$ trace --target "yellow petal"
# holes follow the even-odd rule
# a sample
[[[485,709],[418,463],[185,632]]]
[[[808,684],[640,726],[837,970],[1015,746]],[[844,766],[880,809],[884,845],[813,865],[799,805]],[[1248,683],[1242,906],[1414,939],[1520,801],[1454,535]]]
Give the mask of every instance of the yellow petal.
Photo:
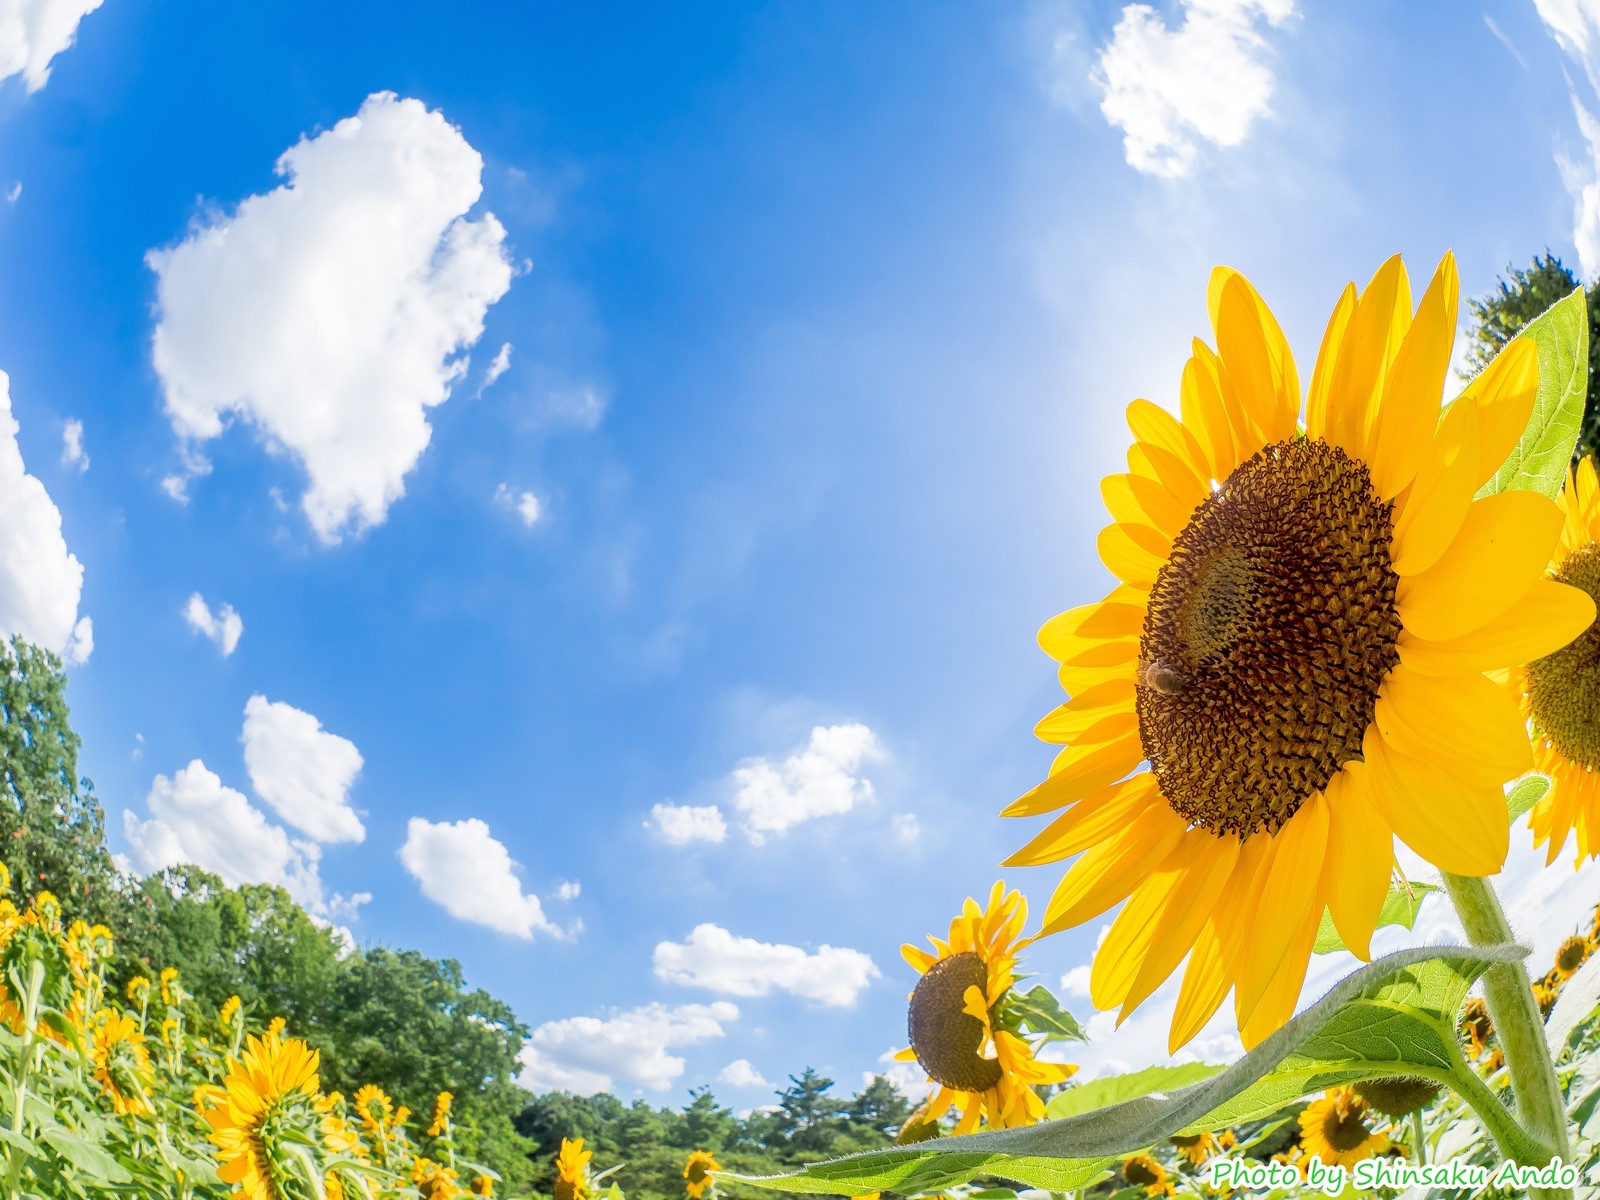
[[[1322,911],[1322,905],[1317,905],[1306,917],[1283,955],[1280,966],[1253,1012],[1241,1022],[1240,1037],[1245,1049],[1252,1049],[1287,1022],[1293,1015],[1306,974]]]
[[[1132,772],[1143,759],[1143,750],[1136,735],[1108,743],[1090,743],[1071,747],[1057,759],[1048,778],[1002,810],[1002,816],[1030,816],[1060,808]]]
[[[1294,434],[1300,406],[1299,386],[1291,352],[1279,326],[1253,287],[1237,272],[1220,267],[1211,274],[1210,298],[1218,352],[1245,408],[1270,442],[1285,440]]]
[[[1326,857],[1329,824],[1327,803],[1319,793],[1309,798],[1273,838],[1272,859],[1266,875],[1250,941],[1244,952],[1237,982],[1236,1007],[1242,1021],[1249,1018],[1277,972],[1288,948],[1314,904],[1321,912],[1318,889]]]
[[[1126,453],[1130,472],[1154,481],[1180,503],[1191,509],[1203,501],[1211,492],[1208,480],[1200,475],[1188,461],[1157,443],[1134,442]]]
[[[1525,595],[1498,617],[1472,632],[1448,641],[1426,641],[1405,630],[1399,640],[1400,662],[1416,673],[1438,676],[1451,676],[1523,665],[1558,650],[1585,632],[1596,619],[1595,601],[1583,590],[1547,579],[1536,580]]]
[[[1462,392],[1461,400],[1470,398],[1477,404],[1480,420],[1480,456],[1478,476],[1479,486],[1491,479],[1520,440],[1525,430],[1537,397],[1539,372],[1537,350],[1530,339],[1518,338],[1507,344],[1491,363]]]
[[[1035,726],[1034,735],[1044,741],[1062,743],[1074,741],[1106,717],[1117,712],[1132,712],[1136,687],[1131,673],[1127,677],[1107,681],[1076,696],[1047,715]]]
[[[1415,482],[1398,507],[1393,533],[1394,569],[1401,576],[1417,575],[1435,564],[1458,534],[1478,488],[1479,423],[1477,405],[1471,401],[1455,403],[1441,420]]]
[[[1059,861],[1105,841],[1124,828],[1148,805],[1165,803],[1156,789],[1154,777],[1146,772],[1124,781],[1106,786],[1085,797],[1053,821],[1030,842],[1002,862],[1006,866],[1033,866]]]
[[[1211,836],[1193,832],[1183,840],[1195,843],[1198,849],[1159,916],[1133,983],[1121,1000],[1120,1024],[1169,977],[1193,945],[1239,861],[1240,841],[1233,835]]]
[[[1333,386],[1334,372],[1343,349],[1346,332],[1357,308],[1357,293],[1353,284],[1347,284],[1334,308],[1326,328],[1314,369],[1307,397],[1306,424],[1308,437],[1331,441],[1329,434],[1329,407]]]
[[[1523,718],[1511,696],[1480,673],[1441,678],[1414,672],[1402,663],[1391,672],[1381,689],[1373,718],[1385,741],[1394,749],[1480,784],[1499,785],[1532,769],[1532,754]]]
[[[1179,458],[1199,480],[1204,481],[1208,477],[1209,466],[1206,456],[1194,436],[1176,417],[1148,400],[1136,399],[1126,409],[1126,418],[1135,440],[1141,443],[1158,446]]]
[[[1238,463],[1234,435],[1215,377],[1192,357],[1185,365],[1180,384],[1180,406],[1184,425],[1191,429],[1207,454],[1208,478],[1220,481],[1226,478]]]
[[[1044,917],[1041,937],[1074,926],[1099,915],[1122,900],[1170,853],[1186,830],[1186,823],[1165,805],[1150,805],[1112,838],[1091,848],[1070,868],[1054,892]]]
[[[1185,971],[1169,1035],[1169,1053],[1174,1054],[1201,1031],[1220,1006],[1232,984],[1224,967],[1223,956],[1214,921],[1208,920],[1197,937]]]
[[[1380,498],[1388,502],[1414,481],[1431,443],[1439,419],[1445,377],[1449,367],[1457,318],[1458,282],[1454,258],[1447,251],[1423,297],[1384,382],[1381,401],[1373,427],[1368,464]]]
[[[1370,941],[1389,888],[1394,860],[1392,832],[1372,803],[1366,763],[1351,760],[1333,777],[1324,793],[1329,807],[1328,859],[1325,888],[1327,909],[1343,942],[1360,960],[1370,959]]]
[[[1446,771],[1393,750],[1376,729],[1369,729],[1362,749],[1371,774],[1372,798],[1379,812],[1407,846],[1439,869],[1476,878],[1496,873],[1502,868],[1509,845],[1509,821],[1501,788],[1465,783]]]
[[[1418,575],[1402,578],[1396,596],[1403,626],[1419,637],[1435,641],[1451,640],[1480,628],[1503,613],[1526,592],[1548,562],[1561,526],[1561,511],[1545,497],[1528,491],[1508,491],[1473,502],[1457,537],[1436,564]]]
[[[1357,307],[1342,344],[1328,403],[1326,440],[1345,449],[1353,457],[1367,462],[1369,429],[1389,366],[1410,323],[1411,307],[1409,286],[1401,258],[1397,255],[1384,262],[1358,298]]]
[[[1152,873],[1137,884],[1110,927],[1104,942],[1095,952],[1090,972],[1090,1000],[1097,1009],[1117,1008],[1133,983],[1157,926],[1157,921],[1202,848],[1199,836],[1190,835],[1179,839],[1171,853]]]
[[[1045,653],[1058,662],[1064,661],[1085,644],[1111,638],[1137,637],[1142,629],[1146,609],[1144,605],[1110,599],[1078,607],[1053,617],[1041,627],[1037,640]]]
[[[1137,524],[1113,524],[1103,529],[1098,539],[1097,546],[1101,560],[1116,577],[1130,583],[1148,586],[1154,583],[1170,552],[1171,541],[1149,526]]]

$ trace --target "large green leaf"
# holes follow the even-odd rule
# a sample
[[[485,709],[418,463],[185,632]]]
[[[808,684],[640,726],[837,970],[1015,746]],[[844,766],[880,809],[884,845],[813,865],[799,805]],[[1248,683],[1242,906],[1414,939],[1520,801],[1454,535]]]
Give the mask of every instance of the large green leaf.
[[[1053,1119],[1072,1116],[1157,1092],[1167,1092],[1205,1080],[1223,1070],[1221,1066],[1202,1063],[1191,1063],[1178,1065],[1155,1065],[1136,1072],[1105,1077],[1069,1087],[1052,1098],[1047,1106],[1047,1116]]]
[[[885,1190],[906,1194],[942,1189],[984,1174],[1057,1191],[1085,1185],[1119,1156],[1138,1151],[1181,1131],[1214,1128],[1262,1116],[1309,1092],[1364,1078],[1400,1074],[1425,1076],[1461,1089],[1500,1136],[1516,1139],[1520,1133],[1499,1100],[1489,1093],[1463,1060],[1455,1032],[1456,1013],[1473,981],[1493,963],[1521,961],[1525,947],[1421,947],[1391,954],[1344,978],[1323,998],[1224,1071],[1172,1091],[1154,1091],[1101,1108],[1023,1128],[998,1130],[831,1160],[790,1175],[730,1178],[782,1191],[854,1195]],[[1540,1150],[1521,1135],[1530,1159]]]
[[[1516,339],[1530,338],[1537,347],[1539,362],[1539,388],[1533,413],[1518,443],[1488,483],[1479,491],[1480,497],[1510,490],[1531,490],[1554,499],[1561,490],[1582,421],[1587,391],[1589,327],[1585,296],[1580,287],[1532,321]]]
[[[1399,880],[1393,880],[1377,921],[1377,927],[1400,926],[1408,930],[1413,928],[1423,902],[1427,895],[1440,890],[1437,885]],[[1332,953],[1346,949],[1329,913],[1325,908],[1312,951],[1318,954]]]

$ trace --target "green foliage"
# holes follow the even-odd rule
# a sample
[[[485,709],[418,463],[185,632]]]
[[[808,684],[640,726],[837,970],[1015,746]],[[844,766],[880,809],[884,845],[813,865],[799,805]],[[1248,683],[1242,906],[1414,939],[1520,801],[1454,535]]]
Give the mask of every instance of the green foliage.
[[[1396,926],[1412,930],[1426,896],[1441,890],[1437,885],[1393,879],[1376,923],[1376,927]],[[1312,952],[1320,954],[1332,953],[1346,948],[1328,912],[1324,910]]]
[[[1469,334],[1468,375],[1479,372],[1509,340],[1519,335],[1540,315],[1580,286],[1577,277],[1547,250],[1524,269],[1509,268],[1492,292],[1468,302],[1473,324]],[[1573,459],[1586,455],[1600,455],[1600,370],[1600,289],[1591,288],[1585,291],[1586,307],[1588,381],[1583,415]]]

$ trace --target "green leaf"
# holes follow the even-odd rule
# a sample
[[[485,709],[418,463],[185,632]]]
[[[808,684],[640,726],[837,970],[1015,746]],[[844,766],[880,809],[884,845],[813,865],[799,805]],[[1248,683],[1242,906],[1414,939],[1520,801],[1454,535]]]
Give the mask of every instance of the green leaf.
[[[1514,340],[1531,339],[1537,347],[1539,363],[1539,387],[1533,413],[1516,447],[1478,495],[1487,496],[1510,490],[1531,490],[1555,499],[1562,488],[1583,417],[1587,388],[1588,364],[1588,316],[1584,292],[1580,286],[1533,321]]]
[[[1052,1098],[1047,1105],[1047,1116],[1052,1119],[1068,1117],[1157,1092],[1164,1093],[1202,1081],[1222,1071],[1224,1067],[1203,1063],[1192,1063],[1180,1065],[1155,1065],[1136,1072],[1105,1077],[1070,1086]]]
[[[1070,1013],[1060,1007],[1059,1000],[1041,983],[1024,994],[1013,991],[1001,1002],[1000,1020],[1005,1027],[1015,1030],[1020,1028],[1037,1035],[1043,1035],[1052,1040],[1088,1041],[1087,1036],[1078,1022]]]
[[[1557,1000],[1545,1025],[1546,1041],[1552,1055],[1560,1055],[1571,1032],[1600,1006],[1600,954],[1592,954],[1562,986]]]
[[[1531,774],[1515,783],[1507,793],[1507,806],[1510,820],[1514,822],[1538,803],[1550,789],[1550,781],[1545,775]]]
[[[59,1128],[47,1130],[40,1136],[74,1167],[98,1180],[113,1184],[130,1182],[132,1177],[112,1156],[94,1144],[79,1138]]]
[[[1184,1131],[1210,1129],[1259,1118],[1308,1093],[1365,1078],[1398,1074],[1422,1075],[1463,1089],[1501,1137],[1516,1139],[1518,1131],[1501,1102],[1485,1089],[1463,1060],[1455,1031],[1456,1014],[1472,982],[1493,963],[1521,961],[1526,947],[1421,947],[1391,954],[1344,978],[1324,997],[1225,1070],[1171,1092],[1154,1091],[1101,1108],[1022,1128],[997,1130],[831,1160],[788,1175],[765,1177],[731,1175],[727,1178],[781,1191],[854,1195],[887,1190],[907,1195],[961,1184],[981,1174],[1057,1191],[1084,1186],[1117,1158]],[[1523,1133],[1521,1145],[1534,1155],[1538,1150]]]
[[[1437,885],[1404,881],[1392,881],[1377,921],[1377,927],[1400,926],[1409,930],[1413,928],[1423,902],[1427,895],[1440,890]],[[1332,953],[1346,949],[1329,913],[1325,908],[1322,917],[1313,951],[1318,954]]]

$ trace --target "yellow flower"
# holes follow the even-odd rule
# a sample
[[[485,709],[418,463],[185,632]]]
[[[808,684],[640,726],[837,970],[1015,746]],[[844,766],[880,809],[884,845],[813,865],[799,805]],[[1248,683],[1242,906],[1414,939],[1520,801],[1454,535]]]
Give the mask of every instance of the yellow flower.
[[[1389,1139],[1369,1126],[1367,1105],[1352,1088],[1340,1087],[1329,1090],[1322,1099],[1312,1102],[1300,1115],[1301,1147],[1306,1155],[1319,1158],[1327,1166],[1348,1166],[1386,1151],[1389,1146]]]
[[[1590,938],[1579,935],[1572,935],[1565,939],[1557,951],[1552,969],[1560,981],[1564,981],[1572,976],[1594,951],[1594,943]]]
[[[159,980],[162,1002],[169,1006],[178,1003],[178,990],[175,986],[178,980],[179,972],[176,968],[168,967],[160,972]]]
[[[1509,685],[1530,725],[1535,769],[1549,777],[1552,786],[1528,817],[1536,846],[1547,846],[1547,864],[1559,857],[1571,833],[1576,835],[1575,866],[1600,853],[1600,715],[1600,623],[1593,624],[1571,643],[1509,672]],[[1571,474],[1558,502],[1564,516],[1559,541],[1548,565],[1551,578],[1581,590],[1592,598],[1600,597],[1600,489],[1594,460],[1586,456]]]
[[[588,1164],[593,1156],[592,1151],[584,1150],[584,1138],[570,1139],[563,1138],[556,1162],[557,1176],[553,1191],[553,1200],[585,1200],[588,1196]]]
[[[711,1152],[698,1150],[691,1153],[683,1170],[683,1177],[686,1181],[686,1190],[692,1200],[699,1200],[713,1183],[710,1172],[721,1171]]]
[[[146,1115],[152,1112],[149,1099],[153,1070],[143,1034],[139,1032],[136,1019],[124,1013],[102,1010],[98,1015],[92,1042],[92,1054],[95,1078],[111,1101],[114,1111],[120,1115]]]
[[[281,1016],[275,1016],[269,1023],[267,1031],[269,1035],[276,1036],[280,1036],[286,1027],[286,1019]]]
[[[241,1010],[241,998],[237,995],[232,995],[224,1003],[219,1012],[219,1025],[224,1032],[229,1032]]]
[[[411,1178],[423,1200],[452,1200],[460,1195],[457,1171],[424,1157],[416,1160],[412,1170]]]
[[[1462,1029],[1468,1040],[1468,1049],[1474,1059],[1481,1058],[1487,1050],[1494,1031],[1485,1001],[1480,997],[1471,997],[1465,1003],[1460,1018]]]
[[[9,870],[4,863],[0,863],[0,892],[9,891],[11,886],[11,876]]]
[[[1513,341],[1440,418],[1457,319],[1455,260],[1446,254],[1413,317],[1409,285],[1398,256],[1383,265],[1363,293],[1347,286],[1331,318],[1302,409],[1300,379],[1282,331],[1255,290],[1234,270],[1214,271],[1208,296],[1218,351],[1197,340],[1181,380],[1182,421],[1143,399],[1131,404],[1129,469],[1101,485],[1114,522],[1099,536],[1100,558],[1122,582],[1105,600],[1054,617],[1039,634],[1071,699],[1038,724],[1040,738],[1065,745],[1046,780],[1005,810],[1020,817],[1071,807],[1008,862],[1028,866],[1081,855],[1057,887],[1044,917],[1044,934],[1087,923],[1126,899],[1091,967],[1091,1000],[1126,1017],[1189,957],[1169,1039],[1172,1050],[1191,1039],[1233,991],[1235,1018],[1247,1047],[1258,1043],[1292,1015],[1324,910],[1348,946],[1364,959],[1391,879],[1394,835],[1439,869],[1479,877],[1501,869],[1510,831],[1501,785],[1534,765],[1516,705],[1484,673],[1556,650],[1591,624],[1595,603],[1580,590],[1541,577],[1561,527],[1561,510],[1543,496],[1523,490],[1473,499],[1520,438],[1538,391],[1538,353],[1528,340]]]
[[[146,1002],[152,982],[145,976],[136,976],[128,982],[126,993],[129,1001],[141,1005]]]
[[[1028,1040],[995,1022],[996,1010],[1015,981],[1016,953],[1033,939],[1017,940],[1026,921],[1026,902],[1020,893],[995,883],[985,909],[969,897],[960,916],[951,921],[948,941],[930,937],[935,954],[907,944],[901,954],[922,976],[911,996],[908,1021],[911,1046],[895,1055],[899,1061],[918,1061],[937,1087],[924,1108],[926,1122],[936,1122],[954,1105],[961,1113],[956,1131],[959,1135],[976,1130],[981,1120],[994,1129],[1024,1125],[1043,1119],[1044,1105],[1034,1086],[1064,1082],[1076,1071],[1076,1066],[1038,1061]]]
[[[427,1130],[427,1135],[431,1137],[437,1137],[444,1133],[448,1124],[453,1095],[448,1091],[442,1091],[437,1096],[430,1125]]]
[[[319,1055],[296,1038],[281,1042],[275,1034],[248,1038],[241,1060],[230,1060],[223,1096],[204,1109],[202,1116],[211,1129],[210,1139],[217,1149],[218,1177],[236,1188],[235,1195],[246,1200],[294,1200],[302,1194],[287,1142],[302,1150],[322,1133],[323,1120],[317,1105]]]
[[[1238,1144],[1237,1134],[1230,1128],[1222,1131],[1217,1137],[1218,1151],[1226,1151],[1234,1149]]]
[[[485,1198],[493,1198],[493,1180],[487,1175],[476,1175],[472,1182],[472,1192],[474,1196]]]
[[[1125,1160],[1121,1170],[1125,1182],[1134,1187],[1143,1187],[1146,1196],[1175,1195],[1175,1189],[1165,1168],[1150,1156],[1139,1153]]]
[[[1188,1135],[1175,1135],[1169,1139],[1179,1156],[1192,1165],[1201,1165],[1221,1150],[1215,1133],[1203,1132],[1198,1134]]]

